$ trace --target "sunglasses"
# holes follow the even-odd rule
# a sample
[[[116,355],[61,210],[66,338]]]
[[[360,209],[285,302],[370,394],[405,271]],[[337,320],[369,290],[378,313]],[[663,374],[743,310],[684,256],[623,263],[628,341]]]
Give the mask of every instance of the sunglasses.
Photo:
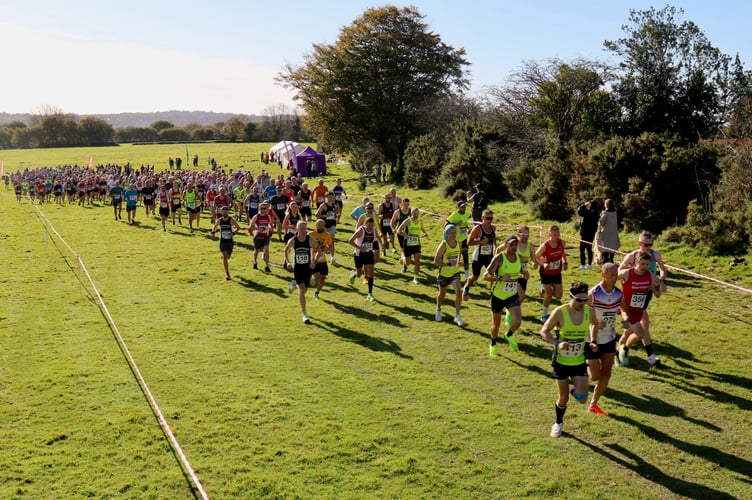
[[[519,236],[525,237],[529,236],[529,233],[518,233]]]
[[[647,243],[641,242],[640,244],[643,246],[648,247],[652,247],[652,243]]]
[[[569,296],[577,302],[584,303],[588,301],[588,297],[583,297],[585,298],[575,296],[571,294]]]
[[[493,220],[493,217],[484,217],[484,220]]]

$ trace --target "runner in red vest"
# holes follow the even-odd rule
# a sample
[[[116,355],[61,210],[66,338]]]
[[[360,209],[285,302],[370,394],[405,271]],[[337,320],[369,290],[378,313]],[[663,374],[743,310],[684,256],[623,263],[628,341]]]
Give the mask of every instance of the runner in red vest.
[[[269,246],[276,218],[274,214],[270,209],[270,205],[268,201],[263,201],[259,208],[259,213],[254,216],[249,225],[248,231],[254,238],[254,242],[253,269],[258,269],[257,258],[259,251],[263,250],[263,259],[265,263],[265,267],[264,272],[271,273],[269,265]]]
[[[552,225],[549,230],[549,238],[540,245],[535,255],[536,259],[540,265],[540,271],[541,283],[544,288],[544,294],[541,320],[545,322],[549,317],[548,308],[553,298],[560,300],[562,296],[562,270],[567,270],[567,264],[564,241],[560,239],[560,228],[556,225]]]

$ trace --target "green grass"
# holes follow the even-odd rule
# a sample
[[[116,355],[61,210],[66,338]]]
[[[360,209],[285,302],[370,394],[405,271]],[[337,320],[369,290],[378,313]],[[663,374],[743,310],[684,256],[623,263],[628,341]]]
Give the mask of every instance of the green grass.
[[[337,235],[338,258],[319,302],[307,297],[312,326],[301,325],[297,299],[286,292],[291,274],[281,269],[281,244],[272,242],[272,275],[252,270],[248,234],[241,235],[230,265],[233,281],[225,282],[216,241],[207,235],[208,219],[194,235],[178,225],[163,233],[156,219],[145,220],[139,207],[137,226],[112,220],[111,208],[42,205],[42,212],[83,260],[158,403],[211,498],[541,498],[748,498],[752,481],[752,378],[749,374],[750,344],[746,342],[752,321],[749,295],[672,271],[669,293],[651,304],[654,343],[666,367],[649,369],[642,349],[634,353],[630,368],[617,369],[601,405],[611,416],[598,418],[571,402],[562,439],[549,438],[556,389],[550,377],[550,348],[539,339],[540,300],[535,295],[525,305],[519,353],[503,348],[501,360],[487,357],[489,317],[486,288],[477,285],[462,312],[468,324],[463,330],[449,322],[450,302],[444,303],[445,322],[433,321],[435,289],[429,260],[440,237],[440,220],[429,216],[422,285],[412,285],[391,253],[377,267],[374,304],[364,300],[364,285],[346,283],[352,254],[344,241],[353,227],[347,223]],[[194,494],[154,417],[75,258],[47,229],[30,204],[2,195],[0,205],[0,441],[0,498],[193,498]],[[728,268],[728,258],[703,258],[697,250],[656,242],[667,263],[752,288],[749,267]],[[173,146],[123,146],[94,151],[95,161],[150,163],[136,155],[141,149],[164,164]],[[52,164],[88,160],[70,160],[80,152],[69,150],[0,152],[8,170],[12,160]],[[436,192],[400,191],[417,206],[447,215],[453,207]],[[501,223],[534,222],[518,203],[493,206]],[[200,145],[225,149],[215,154],[220,164],[240,165],[248,145]],[[594,285],[597,272],[566,271],[564,282],[582,278]],[[339,166],[333,173],[353,179],[348,166]],[[346,184],[353,199],[361,196],[352,180]],[[134,156],[114,156],[131,148]]]

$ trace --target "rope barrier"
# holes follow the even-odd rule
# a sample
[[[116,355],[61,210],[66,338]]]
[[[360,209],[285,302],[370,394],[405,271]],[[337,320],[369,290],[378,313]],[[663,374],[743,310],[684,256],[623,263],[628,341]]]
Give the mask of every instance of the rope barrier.
[[[172,431],[138,367],[104,301],[82,259],[57,231],[36,203],[31,203],[46,223],[45,229],[49,228],[70,252],[74,255],[87,278],[100,304],[122,350],[132,371],[136,376],[137,380],[162,428],[169,440],[172,447],[202,498],[208,500],[209,498],[196,474]]]

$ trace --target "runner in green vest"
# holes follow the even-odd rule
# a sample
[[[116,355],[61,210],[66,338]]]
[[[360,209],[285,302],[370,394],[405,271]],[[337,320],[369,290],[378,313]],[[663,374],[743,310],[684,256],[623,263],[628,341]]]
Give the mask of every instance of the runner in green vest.
[[[555,346],[552,362],[553,371],[552,376],[556,380],[558,391],[558,398],[555,404],[556,420],[551,429],[551,437],[558,437],[562,436],[563,420],[570,394],[570,377],[573,385],[572,394],[577,402],[584,404],[588,396],[588,376],[585,355],[585,344],[589,342],[589,347],[592,352],[598,352],[596,337],[598,327],[596,314],[588,303],[588,284],[579,281],[571,284],[569,291],[570,300],[567,304],[557,307],[541,328],[541,338]],[[553,330],[559,330],[557,338],[552,335]]]
[[[441,309],[441,305],[446,294],[447,288],[451,283],[455,292],[455,310],[454,323],[461,327],[465,324],[460,315],[460,311],[462,302],[462,290],[459,266],[462,260],[461,255],[461,244],[457,239],[457,228],[452,224],[448,224],[444,229],[442,241],[437,248],[433,262],[435,266],[439,267],[439,272],[437,276],[437,283],[439,290],[436,300],[436,310],[435,317],[436,321],[442,321]]]

